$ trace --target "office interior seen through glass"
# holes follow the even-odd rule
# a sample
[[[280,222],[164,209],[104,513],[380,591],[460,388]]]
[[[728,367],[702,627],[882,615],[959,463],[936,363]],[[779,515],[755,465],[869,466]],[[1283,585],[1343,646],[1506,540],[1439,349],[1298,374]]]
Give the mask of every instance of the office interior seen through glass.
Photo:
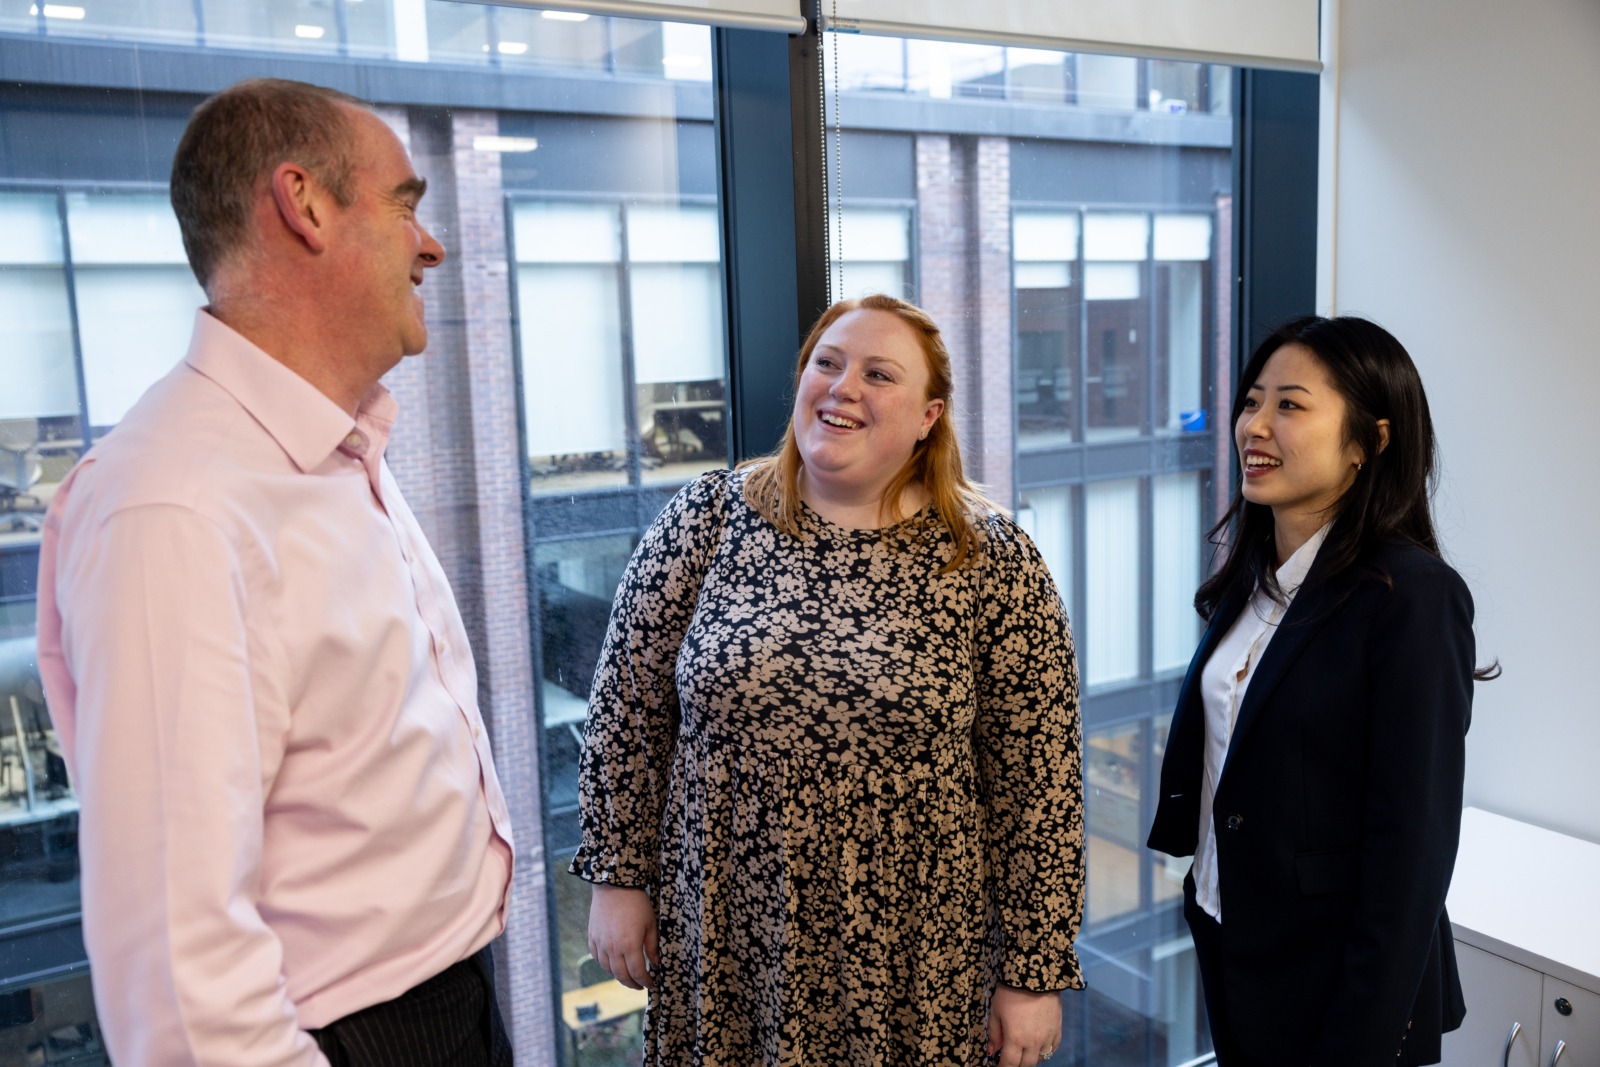
[[[163,184],[190,109],[237,78],[272,73],[331,85],[373,98],[431,184],[420,214],[450,253],[421,289],[432,328],[429,351],[387,376],[402,409],[386,458],[448,573],[469,632],[521,854],[499,966],[520,1057],[590,1065],[640,1062],[643,998],[610,980],[586,954],[588,886],[563,872],[577,843],[576,778],[586,700],[615,588],[639,535],[682,483],[730,460],[727,352],[710,30],[701,27],[427,0],[181,0],[166,4],[0,0],[0,43],[10,70],[26,71],[0,104],[0,492],[0,1063],[103,1062],[78,921],[75,804],[34,666],[34,589],[41,517],[65,472],[185,350],[193,311],[204,299],[187,268]],[[1208,1049],[1192,955],[1178,911],[1183,871],[1140,847],[1178,677],[1198,631],[1188,600],[1202,571],[1201,533],[1218,509],[1228,400],[1232,125],[1227,67],[828,34],[829,175],[839,198],[832,231],[834,293],[890,292],[921,302],[944,327],[957,367],[957,418],[971,472],[1034,536],[1060,586],[1079,641],[1088,758],[1090,894],[1081,947],[1091,989],[1065,996],[1068,1030],[1052,1063],[1173,1066]],[[141,92],[137,64],[160,63],[164,90]]]
[[[920,302],[942,324],[956,366],[956,417],[968,468],[1033,537],[1054,576],[1074,626],[1083,687],[1089,844],[1089,895],[1079,948],[1090,989],[1064,997],[1066,1032],[1052,1063],[1176,1065],[1210,1051],[1193,951],[1180,911],[1186,866],[1142,847],[1177,687],[1201,631],[1191,601],[1204,569],[1203,534],[1226,503],[1230,388],[1232,75],[1228,67],[829,33],[824,54],[833,293],[891,292]]]

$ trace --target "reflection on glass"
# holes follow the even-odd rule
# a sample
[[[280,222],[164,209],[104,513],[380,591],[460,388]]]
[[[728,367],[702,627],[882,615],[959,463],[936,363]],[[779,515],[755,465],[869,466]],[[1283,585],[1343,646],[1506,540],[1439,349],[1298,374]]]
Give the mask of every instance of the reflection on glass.
[[[1135,478],[1089,484],[1085,487],[1086,597],[1084,680],[1089,687],[1129,680],[1138,677],[1140,644],[1139,483]]]
[[[31,635],[0,641],[0,883],[6,887],[0,898],[0,929],[78,907],[78,864],[76,850],[78,802],[68,780],[64,757],[46,706],[36,665],[35,641]]]
[[[1207,428],[1202,380],[1210,258],[1212,245],[1212,215],[1196,214],[1156,214],[1154,221],[1153,249],[1156,304],[1156,378],[1158,401],[1157,431],[1166,433],[1201,432]]]
[[[399,4],[378,0],[346,0],[344,7],[347,52],[351,57],[366,58],[388,58],[397,56],[399,21],[405,17],[407,4],[404,0]],[[413,6],[422,6],[412,0]]]
[[[1068,53],[1022,48],[1007,48],[1006,53],[1007,67],[1006,94],[1009,99],[1043,103],[1063,104],[1075,102],[1076,56]]]
[[[196,43],[197,26],[194,0],[77,0],[73,3],[56,3],[47,5],[44,12],[47,33],[52,36],[110,37],[122,39],[192,45]],[[13,6],[31,13],[38,9],[32,0],[23,0]],[[16,32],[8,20],[0,20],[0,29]],[[37,16],[34,17],[30,29],[37,33]]]
[[[107,1061],[95,1011],[90,980],[86,972],[70,977],[38,985],[0,992],[0,1063],[21,1065],[68,1064],[78,1067],[105,1067]]]
[[[527,444],[535,493],[628,484],[623,373],[619,266],[621,259],[620,217],[616,205],[535,201],[514,206],[513,229],[518,264],[517,287]]]
[[[1193,609],[1193,599],[1201,578],[1202,519],[1201,474],[1197,470],[1156,476],[1152,480],[1152,506],[1153,550],[1152,583],[1154,607],[1153,670],[1158,673],[1186,668],[1200,635],[1199,618]]]
[[[1020,495],[1016,518],[1018,523],[1035,543],[1054,581],[1069,617],[1073,612],[1074,533],[1073,514],[1073,492],[1070,486],[1026,490]]]
[[[1205,65],[1161,60],[1150,60],[1148,68],[1148,106],[1151,111],[1169,114],[1207,111],[1205,96],[1208,69]]]
[[[1148,258],[1149,216],[1142,213],[1088,213],[1084,219],[1084,293],[1087,324],[1087,373],[1085,379],[1087,410],[1085,437],[1090,442],[1137,436],[1144,430],[1146,407],[1149,332],[1145,262]]]
[[[1081,295],[1074,281],[1078,269],[1079,217],[1077,212],[1017,211],[1013,223],[1014,282],[1017,304],[1016,404],[1018,448],[1041,448],[1073,442],[1079,396],[1074,387],[1078,375],[1081,332]]]
[[[1084,757],[1089,859],[1089,896],[1086,924],[1090,926],[1140,908],[1140,861],[1141,725],[1134,723],[1092,733],[1087,737]]]
[[[541,695],[545,765],[546,848],[558,873],[564,871],[579,843],[578,802],[578,767],[589,692],[608,623],[611,603],[634,545],[631,536],[614,536],[544,544],[535,549],[534,569],[539,599],[540,647],[542,668]],[[584,1063],[637,1063],[642,1043],[643,996],[603,1019],[587,1011],[601,990],[608,992],[607,1003],[615,1005],[617,985],[588,955],[587,939],[590,887],[578,879],[559,873],[555,877],[558,954],[567,1037]]]
[[[487,64],[491,62],[490,40],[492,15],[496,9],[475,3],[456,3],[445,0],[427,0],[419,22],[427,44],[419,49],[414,44],[412,54],[403,58],[458,64]],[[406,24],[408,42],[415,34],[415,24]]]
[[[1127,57],[1084,54],[1077,57],[1077,103],[1087,107],[1132,110],[1138,107],[1139,60]]]
[[[76,280],[78,312],[90,421],[96,429],[115,425],[150,385],[168,372],[187,349],[195,311],[206,299],[187,264],[177,221],[166,196],[69,193],[66,200]]]
[[[879,208],[845,207],[837,218],[830,237],[834,247],[830,250],[835,292],[843,299],[854,299],[873,293],[878,293],[910,299],[910,210],[906,208]]]
[[[251,3],[239,3],[234,0],[203,0],[206,44],[215,47],[279,50],[327,54],[337,54],[340,44],[339,12],[335,0],[257,0]]]
[[[633,206],[627,212],[634,368],[642,482],[680,484],[709,469],[727,465],[726,399],[723,386],[725,346],[721,292],[719,233],[715,209],[709,206],[645,206]]]

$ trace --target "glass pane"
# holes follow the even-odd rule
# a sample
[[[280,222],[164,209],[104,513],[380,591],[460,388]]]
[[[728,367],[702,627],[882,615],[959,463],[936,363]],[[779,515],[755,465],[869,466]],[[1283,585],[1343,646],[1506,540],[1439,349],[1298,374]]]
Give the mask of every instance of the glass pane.
[[[257,0],[251,3],[239,3],[234,0],[202,0],[206,44],[213,47],[279,50],[336,55],[341,44],[336,0]],[[374,6],[381,0],[361,0]]]
[[[1193,598],[1201,579],[1202,520],[1201,474],[1197,471],[1155,476],[1152,480],[1153,534],[1153,560],[1152,573],[1154,606],[1153,671],[1157,673],[1183,669],[1188,665],[1200,636],[1200,619],[1193,609]]]
[[[91,985],[87,972],[63,979],[0,992],[0,1058],[0,1062],[21,1065],[69,1064],[75,1067],[105,1067],[108,1062],[94,1007]]]
[[[910,296],[910,210],[901,208],[864,208],[847,206],[841,212],[832,234],[834,287],[839,298],[852,299],[872,293],[880,293],[903,298]]]
[[[1088,927],[1140,909],[1140,866],[1142,843],[1140,804],[1142,773],[1142,725],[1135,723],[1089,733],[1084,752],[1090,888],[1085,922]]]
[[[1074,533],[1073,490],[1069,487],[1054,487],[1029,490],[1020,495],[1016,516],[1018,523],[1035,543],[1056,585],[1069,616],[1075,613],[1073,596],[1075,555],[1073,551]]]
[[[1083,642],[1087,649],[1083,680],[1091,687],[1134,679],[1139,675],[1141,570],[1139,544],[1139,484],[1136,479],[1091,483],[1085,487],[1086,537],[1086,613]]]
[[[426,0],[423,26],[426,36],[426,46],[415,50],[410,58],[455,64],[489,64],[492,60],[489,43],[493,8],[474,3],[455,3],[444,0]]]
[[[627,484],[626,430],[621,356],[618,269],[600,264],[524,265],[518,267],[518,299],[528,451],[536,493]]]
[[[196,41],[197,26],[194,0],[93,0],[89,2],[46,4],[44,10],[45,31],[51,36],[96,38],[110,36],[131,40],[194,45]],[[20,15],[24,10],[33,15],[31,28],[37,33],[37,4],[32,0],[18,0],[6,6]],[[13,33],[22,28],[21,19],[0,18],[0,28]]]
[[[79,320],[90,419],[98,437],[101,429],[115,424],[151,385],[181,361],[187,349],[196,309],[206,302],[187,265],[135,267],[80,267],[76,273]]]

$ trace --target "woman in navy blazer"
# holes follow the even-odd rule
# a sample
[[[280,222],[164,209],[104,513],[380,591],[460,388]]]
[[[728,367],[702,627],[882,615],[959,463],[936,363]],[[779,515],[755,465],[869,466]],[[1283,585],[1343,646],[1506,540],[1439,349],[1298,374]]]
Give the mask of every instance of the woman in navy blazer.
[[[1473,603],[1464,582],[1440,557],[1429,513],[1435,442],[1421,378],[1399,341],[1369,321],[1311,317],[1288,324],[1263,343],[1245,367],[1233,412],[1242,488],[1212,537],[1225,532],[1223,564],[1197,593],[1196,607],[1209,624],[1184,682],[1170,730],[1150,847],[1176,856],[1199,855],[1185,883],[1185,913],[1194,936],[1212,1034],[1221,1067],[1370,1067],[1438,1062],[1441,1034],[1458,1027],[1465,1013],[1444,904],[1456,853],[1473,682],[1499,670],[1474,671]]]

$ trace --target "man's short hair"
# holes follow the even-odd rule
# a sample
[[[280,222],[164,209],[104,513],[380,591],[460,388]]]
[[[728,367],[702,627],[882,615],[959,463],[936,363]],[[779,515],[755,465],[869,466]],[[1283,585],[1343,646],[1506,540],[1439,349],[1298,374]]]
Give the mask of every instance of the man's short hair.
[[[206,287],[216,267],[248,240],[250,215],[261,183],[283,162],[299,163],[344,207],[354,202],[354,163],[349,152],[355,133],[343,105],[369,108],[368,103],[336,90],[290,80],[263,78],[242,81],[210,97],[195,110],[178,147],[171,176],[170,195],[191,267],[201,286]]]

